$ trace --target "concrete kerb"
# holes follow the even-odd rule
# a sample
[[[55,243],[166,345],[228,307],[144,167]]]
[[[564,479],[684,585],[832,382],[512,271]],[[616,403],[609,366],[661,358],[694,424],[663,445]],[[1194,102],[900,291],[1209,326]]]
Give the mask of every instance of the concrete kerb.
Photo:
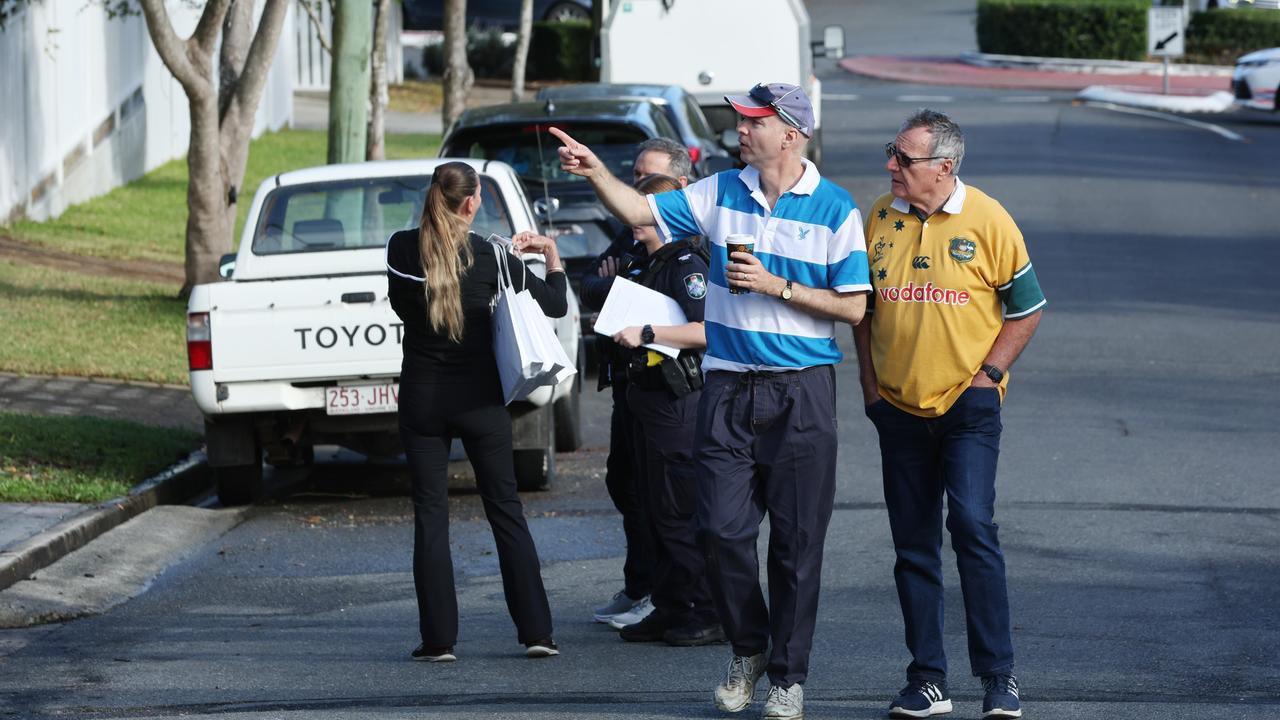
[[[1131,75],[1136,74],[1160,76],[1164,73],[1164,63],[1097,59],[1051,58],[1047,57],[1016,56],[967,52],[960,55],[961,62],[979,67],[1006,68],[1105,75]],[[1216,77],[1230,77],[1235,69],[1227,66],[1169,63],[1169,76]]]
[[[134,486],[127,495],[88,508],[0,554],[0,590],[7,588],[87,544],[104,533],[158,505],[177,504],[194,496],[208,487],[209,477],[207,459],[202,449],[190,454],[185,460]]]

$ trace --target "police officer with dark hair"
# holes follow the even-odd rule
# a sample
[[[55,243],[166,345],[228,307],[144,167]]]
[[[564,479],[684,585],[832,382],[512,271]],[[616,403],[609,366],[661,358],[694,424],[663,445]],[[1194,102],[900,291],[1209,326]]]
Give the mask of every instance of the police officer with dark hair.
[[[598,389],[611,388],[613,402],[610,433],[610,451],[606,461],[606,486],[613,504],[622,517],[626,549],[623,568],[624,586],[606,604],[594,609],[594,620],[619,628],[642,620],[653,608],[650,597],[655,559],[654,538],[645,514],[643,498],[638,494],[632,465],[634,461],[632,429],[633,421],[626,402],[627,386],[626,369],[631,353],[605,337],[597,337],[596,344],[599,360]],[[611,245],[582,276],[580,299],[585,307],[599,311],[604,303],[615,277],[638,271],[648,258],[644,244],[637,241],[631,228],[613,220],[616,227]],[[633,183],[651,175],[664,175],[676,178],[680,187],[686,186],[693,168],[687,150],[678,143],[662,137],[640,143],[633,168]]]
[[[631,642],[663,641],[675,646],[697,646],[726,641],[710,591],[702,549],[697,538],[694,517],[697,493],[693,457],[693,437],[702,380],[701,351],[706,345],[702,315],[707,290],[707,260],[695,240],[683,240],[664,245],[652,226],[634,230],[636,239],[647,248],[647,259],[627,274],[627,278],[673,299],[683,309],[687,322],[683,325],[627,327],[612,337],[627,352],[627,402],[634,421],[633,430],[636,459],[636,486],[646,505],[648,520],[656,540],[652,600],[655,610],[641,621],[621,628],[620,637]],[[682,187],[675,178],[654,174],[636,184],[641,193],[658,193]],[[643,347],[650,342],[682,349],[676,359]]]

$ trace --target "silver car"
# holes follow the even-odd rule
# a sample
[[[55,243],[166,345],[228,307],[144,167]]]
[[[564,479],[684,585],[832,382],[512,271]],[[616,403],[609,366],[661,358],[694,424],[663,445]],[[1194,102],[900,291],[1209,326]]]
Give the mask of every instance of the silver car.
[[[1280,110],[1280,99],[1276,93],[1280,88],[1280,48],[1273,48],[1250,53],[1238,58],[1232,80],[1232,87],[1237,103],[1242,106],[1260,110],[1273,111]]]

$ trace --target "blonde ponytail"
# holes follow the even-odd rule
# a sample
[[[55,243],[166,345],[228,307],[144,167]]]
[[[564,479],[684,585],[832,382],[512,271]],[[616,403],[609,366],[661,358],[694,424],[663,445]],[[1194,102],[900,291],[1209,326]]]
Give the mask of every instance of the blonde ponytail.
[[[471,266],[474,258],[468,237],[469,225],[458,213],[464,200],[475,194],[480,181],[475,170],[465,163],[451,162],[437,167],[427,193],[420,224],[419,250],[425,278],[424,289],[429,324],[435,332],[447,335],[454,343],[462,341],[464,324],[460,285],[462,277]]]

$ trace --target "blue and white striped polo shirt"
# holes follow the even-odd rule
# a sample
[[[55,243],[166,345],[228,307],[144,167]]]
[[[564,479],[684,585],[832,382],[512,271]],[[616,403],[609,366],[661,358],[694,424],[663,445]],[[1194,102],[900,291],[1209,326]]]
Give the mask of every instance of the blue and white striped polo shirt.
[[[699,235],[708,238],[711,258],[705,312],[707,346],[703,370],[758,371],[784,371],[840,362],[843,358],[835,339],[835,321],[816,318],[776,298],[755,294],[730,295],[725,277],[727,253],[724,237],[740,232],[756,237],[755,254],[770,273],[812,288],[835,289],[838,293],[871,291],[861,214],[848,192],[821,177],[815,166],[805,160],[802,178],[769,209],[755,168],[726,171],[706,178],[682,190],[647,196],[661,235],[669,240]]]

